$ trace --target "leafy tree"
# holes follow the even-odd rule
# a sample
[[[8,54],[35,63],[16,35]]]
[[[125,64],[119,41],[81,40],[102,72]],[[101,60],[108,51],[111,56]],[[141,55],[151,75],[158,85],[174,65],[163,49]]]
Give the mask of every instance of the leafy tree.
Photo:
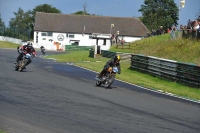
[[[0,16],[0,27],[3,27],[4,25],[4,23],[2,19],[1,18]]]
[[[78,11],[76,12],[71,14],[80,15],[91,15],[89,13],[82,11]]]
[[[90,15],[87,10],[87,5],[86,2],[83,6],[84,11],[78,11],[74,13],[71,14],[80,15]]]
[[[196,19],[200,21],[200,9],[199,11],[196,15]]]
[[[24,12],[24,10],[20,8],[19,8],[17,12],[13,12],[15,16],[13,19],[12,17],[9,23],[9,26],[12,27],[16,27],[20,29],[29,29],[31,21],[31,13],[30,11],[26,12]]]
[[[141,19],[142,22],[146,25],[148,29],[156,29],[162,26],[166,29],[172,26],[173,25],[178,25],[177,21],[179,18],[178,16],[179,10],[177,6],[174,1],[175,0],[144,0],[144,4],[140,6],[142,8],[137,11],[142,12],[143,17]]]
[[[53,5],[44,4],[42,4],[37,6],[33,9],[32,13],[33,19],[34,20],[36,12],[52,13],[60,13],[62,12],[58,9],[54,7],[51,6]]]
[[[0,35],[2,35],[4,33],[4,30],[5,30],[4,28],[5,28],[5,26],[3,20],[1,19],[1,16],[0,16]],[[1,14],[0,14],[1,15]]]
[[[13,12],[15,16],[13,19],[12,17],[9,23],[9,27],[10,25],[11,29],[13,28],[18,29],[18,31],[22,32],[26,30],[26,32],[31,30],[31,36],[29,37],[33,38],[34,25],[35,17],[36,12],[55,13],[61,13],[61,11],[56,8],[51,6],[52,5],[44,4],[43,5],[39,5],[35,7],[32,11],[30,10],[26,12],[25,13],[23,9],[19,8],[17,12]],[[27,34],[29,33],[24,33]]]
[[[17,12],[13,12],[15,16],[16,17],[12,18],[11,19],[9,22],[9,26],[11,27],[6,29],[6,34],[10,36],[14,36],[15,38],[17,32],[18,36],[21,36],[21,39],[29,38],[30,40],[30,30],[31,20],[31,16],[30,18],[31,13],[30,11],[26,12],[24,12],[24,10],[20,8],[19,8]]]

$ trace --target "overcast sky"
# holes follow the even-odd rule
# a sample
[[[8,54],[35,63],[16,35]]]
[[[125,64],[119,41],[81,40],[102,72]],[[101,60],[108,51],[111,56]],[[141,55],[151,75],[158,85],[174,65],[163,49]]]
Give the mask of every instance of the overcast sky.
[[[88,13],[93,14],[105,16],[124,17],[139,17],[143,14],[137,11],[141,8],[141,6],[144,2],[144,0],[0,0],[0,11],[1,17],[4,22],[6,26],[8,26],[10,19],[15,17],[13,13],[13,12],[17,12],[19,8],[22,8],[25,12],[33,9],[37,6],[41,4],[48,4],[53,6],[60,10],[61,10],[62,14],[68,14],[73,13],[79,11],[83,11],[83,5],[86,4],[88,8],[86,8]],[[200,0],[186,0],[185,7],[180,10],[180,24],[186,25],[188,20],[189,19],[193,20],[197,17],[196,16],[200,11]],[[180,0],[175,0],[175,2],[178,6]]]

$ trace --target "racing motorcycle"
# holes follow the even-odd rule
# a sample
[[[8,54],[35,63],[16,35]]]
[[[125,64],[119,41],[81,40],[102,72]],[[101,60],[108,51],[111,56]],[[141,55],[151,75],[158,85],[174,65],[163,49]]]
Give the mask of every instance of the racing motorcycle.
[[[22,72],[25,68],[26,70],[26,67],[25,67],[28,61],[32,56],[32,58],[35,56],[28,53],[25,55],[24,55],[22,60],[17,62],[18,63],[13,66],[15,66],[15,70],[18,71]]]
[[[106,88],[110,88],[110,87],[114,81],[117,71],[118,73],[118,68],[116,67],[111,68],[113,67],[109,67],[106,73],[100,78],[95,78],[96,80],[96,86],[101,86],[101,84],[104,84],[105,89]]]
[[[45,47],[43,46],[40,47],[42,53],[45,54]]]

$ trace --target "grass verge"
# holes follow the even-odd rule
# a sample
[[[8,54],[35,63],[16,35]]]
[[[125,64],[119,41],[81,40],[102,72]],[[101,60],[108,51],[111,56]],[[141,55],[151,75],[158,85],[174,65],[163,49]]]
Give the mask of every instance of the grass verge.
[[[9,42],[0,41],[0,48],[18,48],[16,47],[20,45],[18,44],[17,44]]]
[[[0,133],[7,133],[5,132],[4,132],[1,130],[0,129]]]

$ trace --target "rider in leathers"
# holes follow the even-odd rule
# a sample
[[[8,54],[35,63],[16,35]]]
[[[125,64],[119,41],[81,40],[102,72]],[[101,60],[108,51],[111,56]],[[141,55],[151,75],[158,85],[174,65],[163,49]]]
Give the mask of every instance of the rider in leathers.
[[[100,74],[97,75],[97,78],[101,78],[107,71],[109,67],[114,67],[115,65],[118,69],[118,74],[122,73],[121,72],[120,61],[121,57],[118,55],[117,54],[114,58],[114,59],[107,61],[106,64],[103,69],[100,73]]]
[[[36,52],[34,48],[32,47],[32,43],[28,42],[27,45],[21,46],[19,52],[20,50],[20,53],[18,57],[17,58],[16,62],[14,64],[16,65],[18,61],[20,61],[24,58],[22,57],[28,53],[33,56],[36,56]],[[27,63],[26,66],[32,62],[31,58],[29,58]]]

